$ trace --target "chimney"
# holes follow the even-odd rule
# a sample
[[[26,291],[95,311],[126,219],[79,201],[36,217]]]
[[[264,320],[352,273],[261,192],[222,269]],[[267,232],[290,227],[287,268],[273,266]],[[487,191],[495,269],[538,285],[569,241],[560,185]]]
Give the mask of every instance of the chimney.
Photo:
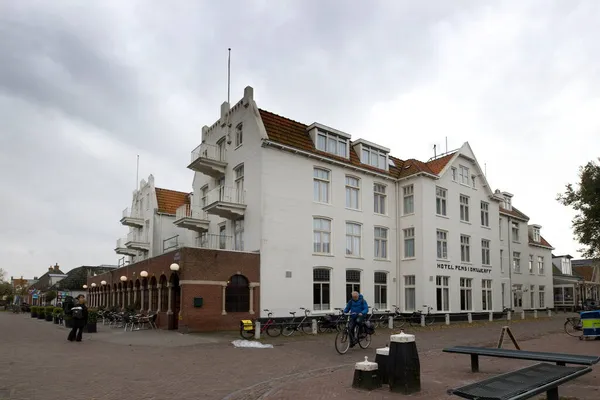
[[[50,272],[54,271],[53,270],[53,266],[50,266],[49,269]]]
[[[202,127],[202,142],[203,144],[206,140],[209,127],[205,125],[205,126]]]
[[[56,271],[59,271],[59,266],[57,262],[54,267],[55,272]]]
[[[243,100],[244,98],[244,103],[243,103],[246,107],[252,100],[253,102],[253,89],[251,86],[247,86],[244,90],[244,95]]]
[[[221,106],[221,118],[224,118],[229,111],[230,110],[230,106],[228,102],[223,102]]]

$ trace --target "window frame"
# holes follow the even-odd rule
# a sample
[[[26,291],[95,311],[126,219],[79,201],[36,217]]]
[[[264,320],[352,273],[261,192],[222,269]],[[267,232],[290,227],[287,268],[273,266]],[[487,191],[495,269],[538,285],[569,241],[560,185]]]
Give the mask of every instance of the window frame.
[[[403,234],[403,259],[412,259],[416,258],[416,247],[415,249],[416,244],[415,229],[414,227],[410,227],[402,230]],[[407,248],[411,248],[407,244],[412,242],[412,255],[407,255]]]
[[[469,278],[461,277],[459,281],[460,293],[460,310],[464,312],[469,312],[473,310],[473,278]],[[463,295],[465,297],[463,300]],[[464,304],[462,303],[464,299]]]
[[[470,168],[463,165],[459,164],[459,169],[458,173],[459,177],[459,183],[465,186],[470,186]]]
[[[313,202],[321,204],[331,204],[331,179],[332,171],[322,167],[314,166],[313,169]],[[318,172],[325,172],[328,176],[325,178],[317,175]],[[324,192],[327,198],[324,200],[320,197]],[[315,191],[318,187],[318,194],[319,195],[315,196],[316,192]],[[322,187],[326,188],[325,192],[321,191]]]
[[[459,218],[461,222],[470,223],[470,197],[466,195],[462,194],[459,194],[459,198],[460,212]]]
[[[480,205],[481,226],[490,228],[489,221],[489,203],[481,200]]]
[[[354,221],[346,221],[345,225],[346,229],[345,228],[346,247],[345,256],[351,258],[362,258],[362,250],[363,230],[363,226],[361,223]],[[358,238],[358,254],[348,252],[349,248],[348,247],[348,243],[349,237],[353,239]],[[348,234],[349,225],[358,227],[359,233],[357,234],[353,232]],[[352,239],[352,250],[356,250],[354,248],[355,243]]]
[[[318,255],[332,255],[332,235],[333,221],[331,218],[320,216],[313,216],[312,220],[313,222],[313,254]],[[317,244],[319,245],[319,250],[323,250],[326,244],[323,240],[324,235],[329,235],[328,251],[317,251]],[[329,225],[329,230],[324,229],[321,224],[322,221],[327,221]],[[315,240],[318,232],[320,241],[318,243]],[[319,227],[315,227],[315,224],[318,220],[320,225]]]
[[[513,251],[512,258],[512,264],[513,272],[517,273],[521,273],[521,269],[520,260],[521,252],[519,252]]]
[[[389,228],[375,225],[374,228],[374,259],[381,260],[389,260]],[[385,232],[385,236],[381,236],[381,232]],[[383,250],[384,255],[378,257],[378,253],[380,256]],[[379,230],[379,235],[377,234]]]
[[[313,311],[327,311],[331,310],[331,274],[332,270],[331,268],[319,266],[320,267],[313,267],[313,279],[312,277],[313,285]],[[316,271],[327,271],[327,278],[319,279],[316,278]],[[324,285],[327,285],[327,296],[329,299],[329,303],[325,303],[323,300],[324,289]],[[317,285],[319,288],[319,295],[320,301],[317,308],[317,303],[315,303],[315,296]],[[322,307],[326,304],[329,307],[327,308]]]
[[[369,166],[383,170],[388,170],[388,154],[381,150],[362,144],[360,159],[362,164],[369,165]],[[377,163],[373,164],[373,159],[375,159]]]
[[[374,308],[381,310],[387,309],[388,301],[388,278],[389,272],[385,271],[374,271],[374,291],[373,304]],[[383,276],[385,277],[385,281],[378,280],[378,275],[379,277]],[[383,296],[382,297],[382,292],[385,292]],[[384,298],[384,302],[382,302],[382,298]],[[376,301],[379,297],[379,302]]]
[[[361,292],[362,278],[362,270],[354,268],[349,268],[345,270],[345,279],[346,297],[346,302],[350,302],[352,291],[356,291],[360,293]],[[349,279],[349,273],[358,273],[358,280],[353,280]]]
[[[387,215],[387,185],[378,182],[374,182],[373,186],[374,204],[374,213],[378,215]],[[383,191],[379,191],[380,188],[383,188]],[[384,212],[380,212],[382,207]]]
[[[236,126],[235,131],[235,148],[236,148],[240,147],[243,143],[243,123],[240,123]]]
[[[448,190],[442,187],[438,186],[436,186],[436,215],[439,216],[447,217],[447,206]]]
[[[340,136],[333,133],[318,129],[316,134],[315,141],[315,147],[317,150],[325,152],[336,156],[345,158],[349,158],[349,139]],[[335,141],[335,151],[330,151],[329,146],[332,141]],[[324,138],[324,148],[321,148],[320,142],[319,138]],[[345,149],[344,150],[344,154],[339,153],[341,148]]]
[[[491,240],[482,238],[481,240],[482,266],[491,266]]]
[[[461,234],[460,237],[460,245],[461,263],[471,263],[471,246],[470,242],[471,236],[463,234]]]
[[[412,312],[416,311],[416,275],[404,275],[404,299],[403,306],[404,312]],[[413,308],[409,308],[408,306],[410,302],[406,300],[409,298],[409,293],[411,293],[412,300],[412,304]]]
[[[437,311],[442,312],[450,312],[450,287],[449,283],[450,279],[450,276],[437,275],[435,278],[436,292],[436,307]],[[442,309],[438,306],[442,303]]]
[[[402,187],[402,194],[403,192],[402,200],[403,198],[402,206],[403,216],[409,215],[413,215],[415,212],[415,205],[414,188],[414,184],[410,184]],[[409,208],[409,211],[406,209]]]
[[[361,210],[361,178],[351,175],[345,175],[345,205],[346,209],[355,210]],[[353,193],[355,194],[356,208],[352,203],[354,199]],[[354,180],[355,182],[349,182],[349,180]]]
[[[493,288],[492,279],[482,279],[481,284],[482,282],[482,311],[493,311],[493,296],[492,292]]]
[[[448,260],[448,231],[440,229],[436,229],[436,256],[438,260]]]

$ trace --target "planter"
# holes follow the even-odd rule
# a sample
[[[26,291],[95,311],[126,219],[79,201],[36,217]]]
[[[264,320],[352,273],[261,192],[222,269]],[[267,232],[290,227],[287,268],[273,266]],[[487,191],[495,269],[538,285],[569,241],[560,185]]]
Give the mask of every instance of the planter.
[[[51,315],[46,315],[45,317],[46,321],[50,322],[53,321],[53,316]]]
[[[54,317],[53,320],[54,320],[54,324],[60,324],[60,318],[58,317]]]
[[[88,323],[84,328],[84,330],[88,333],[97,333],[97,323],[95,322],[93,323]]]
[[[35,312],[31,312],[31,318],[37,318],[37,313]]]
[[[44,319],[45,317],[45,315],[43,314],[38,314],[37,317],[39,319]]]

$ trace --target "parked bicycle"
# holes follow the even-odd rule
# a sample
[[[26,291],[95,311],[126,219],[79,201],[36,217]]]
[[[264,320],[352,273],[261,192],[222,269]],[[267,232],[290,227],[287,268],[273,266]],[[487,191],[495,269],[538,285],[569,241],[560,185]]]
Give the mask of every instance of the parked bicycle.
[[[583,327],[582,322],[580,317],[569,317],[571,318],[566,318],[566,320],[564,324],[564,329],[566,333],[570,336],[577,337],[579,337],[583,335]]]
[[[409,322],[410,326],[419,326],[421,325],[422,315],[424,315],[425,324],[426,326],[430,326],[435,322],[435,318],[433,314],[429,311],[433,308],[426,305],[422,306],[427,309],[427,313],[425,314],[420,310],[418,310],[412,313],[409,318]]]
[[[392,328],[397,329],[401,328],[405,325],[407,321],[405,316],[401,314],[400,308],[396,305],[392,305],[393,309],[394,307],[394,312],[393,312],[387,316],[386,320],[384,320],[380,321],[380,326],[384,328],[388,326],[389,324],[389,316],[393,317],[393,324]]]
[[[331,332],[335,330],[339,332],[342,328],[344,321],[343,308],[335,308],[336,311],[338,311],[338,314],[329,314],[324,316],[318,323],[318,333],[326,333]]]
[[[372,323],[374,328],[378,328],[381,327],[385,328],[388,324],[389,317],[388,316],[389,311],[388,310],[384,310],[385,313],[379,313],[377,312],[382,310],[380,310],[374,307],[370,307],[371,311],[367,320],[368,322]]]
[[[268,308],[263,310],[268,313],[268,317],[267,322],[261,323],[260,332],[261,334],[265,333],[271,337],[275,337],[279,336],[282,332],[282,327],[272,318],[273,314]],[[245,325],[243,321],[241,323],[240,330],[240,334],[243,339],[250,339],[254,337],[256,332],[255,326],[257,325],[255,319],[250,326]]]
[[[350,346],[350,334],[348,326],[349,319],[351,314],[349,313],[344,315],[346,315],[344,328],[336,334],[335,343],[335,348],[338,353],[342,355],[346,353]],[[354,335],[359,345],[362,349],[366,349],[370,346],[371,342],[371,337],[372,331],[367,330],[365,323],[356,323],[354,329]]]
[[[298,322],[296,322],[296,312],[290,312],[292,319],[288,321],[283,324],[282,334],[289,337],[289,336],[293,335],[296,331],[300,331],[307,334],[312,332],[312,323],[309,321],[307,321],[310,310],[300,306],[300,310],[304,310],[304,317]]]

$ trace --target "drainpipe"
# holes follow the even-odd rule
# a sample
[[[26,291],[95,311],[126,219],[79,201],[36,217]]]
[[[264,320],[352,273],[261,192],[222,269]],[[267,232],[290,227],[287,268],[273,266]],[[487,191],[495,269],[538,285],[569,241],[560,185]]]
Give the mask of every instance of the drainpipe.
[[[509,215],[507,218],[507,229],[506,227],[508,244],[509,272],[509,299],[510,309],[513,310],[513,292],[512,279],[513,259],[511,249],[511,237],[512,233],[511,218]]]
[[[401,278],[400,269],[401,251],[402,249],[400,243],[402,239],[401,234],[402,234],[400,226],[400,208],[401,210],[400,201],[400,186],[399,182],[395,182],[395,206],[396,216],[395,220],[396,228],[396,272],[397,280],[396,284],[397,290],[397,298],[396,303],[400,308],[402,310],[404,306],[401,302],[402,295],[401,290]]]

